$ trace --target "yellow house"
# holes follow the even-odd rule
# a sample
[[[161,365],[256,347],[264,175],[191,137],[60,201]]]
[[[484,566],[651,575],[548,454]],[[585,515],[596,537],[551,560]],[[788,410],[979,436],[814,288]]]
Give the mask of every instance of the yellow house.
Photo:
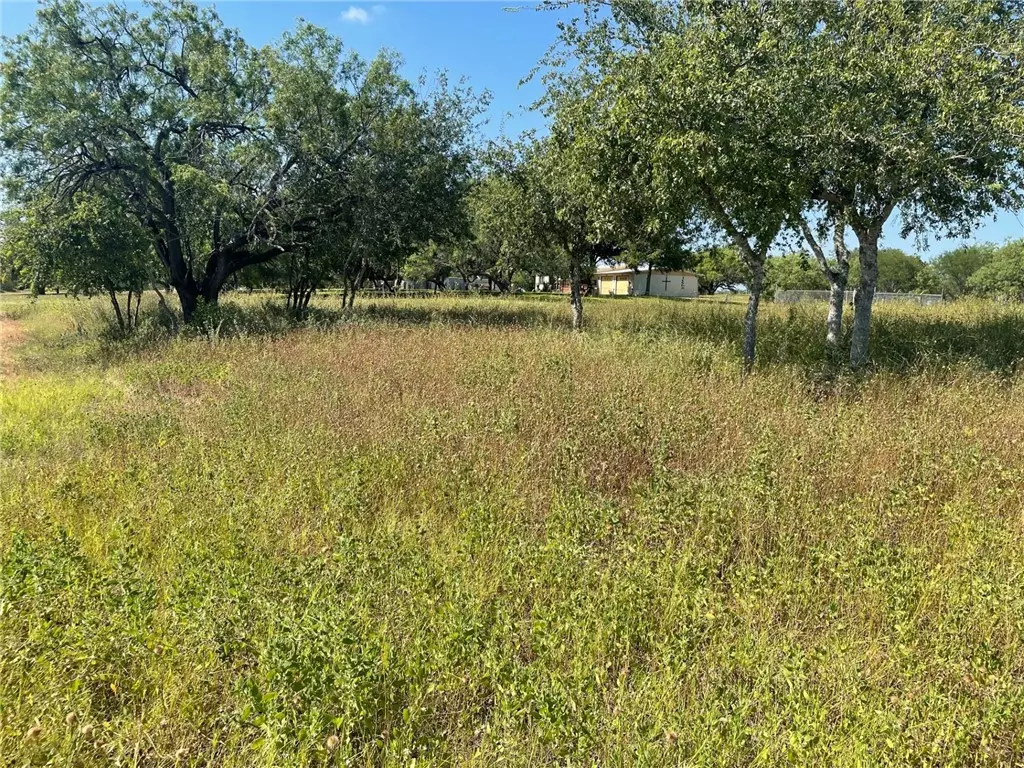
[[[683,270],[650,271],[647,266],[636,270],[626,267],[601,267],[594,273],[598,296],[651,296],[695,298],[698,294],[698,286],[697,275],[691,271]]]

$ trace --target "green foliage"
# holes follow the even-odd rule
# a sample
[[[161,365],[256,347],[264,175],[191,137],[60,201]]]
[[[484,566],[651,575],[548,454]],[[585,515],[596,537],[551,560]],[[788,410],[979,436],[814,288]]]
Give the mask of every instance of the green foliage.
[[[149,239],[141,227],[120,204],[94,194],[80,192],[68,201],[40,197],[23,207],[8,209],[4,214],[3,238],[0,242],[0,261],[11,264],[18,272],[30,276],[33,293],[43,293],[48,286],[56,286],[75,296],[102,293],[110,298],[121,331],[130,330],[138,317],[131,312],[132,294],[140,296],[158,268]],[[127,314],[123,313],[117,297],[118,292],[128,292]]]
[[[501,291],[509,291],[515,273],[564,274],[564,255],[560,260],[543,229],[543,217],[536,177],[507,148],[492,163],[491,171],[473,189],[467,201],[470,224],[470,238],[453,249],[452,269],[467,280],[474,276],[485,276],[495,282]]]
[[[1000,207],[1020,204],[1021,172],[1018,129],[1024,117],[1017,97],[1024,75],[1013,62],[1021,50],[1023,16],[1018,2],[944,0],[916,6],[898,2],[794,4],[795,12],[807,14],[804,69],[800,92],[803,116],[810,127],[805,159],[818,180],[813,198],[829,205],[834,212],[845,211],[859,238],[876,240],[882,224],[899,205],[905,232],[935,229],[961,234],[969,231],[978,218]]]
[[[696,230],[705,221],[729,237],[750,271],[760,276],[761,264],[787,216],[801,206],[800,168],[789,160],[795,148],[792,68],[785,66],[797,49],[789,21],[746,4],[691,3],[684,9],[664,2],[614,3],[610,19],[592,7],[583,25],[564,28],[562,40],[580,66],[576,72],[551,79],[549,100],[577,141],[580,175],[600,179],[605,212],[619,208],[649,231],[682,225]]]
[[[1008,243],[992,252],[985,261],[967,280],[967,288],[976,294],[1006,299],[1024,300],[1024,240],[1016,240]]]
[[[828,290],[829,284],[817,264],[812,263],[804,253],[795,253],[769,258],[766,265],[766,282],[772,290]]]
[[[699,293],[712,294],[723,289],[734,291],[738,286],[749,282],[749,268],[745,265],[736,249],[728,246],[716,246],[696,252],[693,268],[698,276]]]
[[[878,270],[877,287],[878,291],[908,293],[922,291],[930,278],[926,271],[927,265],[919,256],[894,248],[883,248],[878,250],[877,258]],[[851,265],[850,274],[851,284],[856,285],[860,275],[860,262],[855,250],[851,255]]]
[[[970,279],[978,270],[992,260],[997,250],[993,244],[974,244],[961,246],[940,255],[930,262],[933,273],[932,283],[937,291],[955,298],[963,296],[970,292]]]
[[[402,278],[414,282],[424,282],[432,284],[437,288],[443,288],[445,279],[451,275],[452,267],[449,252],[431,240],[405,260],[402,270]]]
[[[898,207],[905,231],[967,233],[978,219],[1000,207],[1019,207],[1024,176],[1020,146],[1024,114],[1019,96],[1024,80],[1024,11],[1018,0],[943,0],[929,3],[877,2],[723,3],[701,0],[684,4],[644,0],[637,2],[587,3],[582,18],[562,26],[563,51],[550,63],[575,67],[550,74],[548,102],[559,116],[568,116],[575,140],[587,146],[581,175],[604,181],[610,210],[618,206],[619,194],[656,201],[655,208],[672,222],[705,222],[727,235],[750,270],[751,316],[756,313],[763,261],[783,225],[795,226],[800,216],[843,222],[856,232],[863,261],[850,361],[856,368],[866,363],[876,252],[883,225]],[[888,288],[917,289],[900,271]],[[748,361],[754,354],[753,324],[748,322]]]

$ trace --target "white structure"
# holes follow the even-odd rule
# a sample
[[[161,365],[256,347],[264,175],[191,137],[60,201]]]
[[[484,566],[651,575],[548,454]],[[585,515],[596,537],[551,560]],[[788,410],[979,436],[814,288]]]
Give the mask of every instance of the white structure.
[[[595,274],[595,280],[598,296],[655,296],[679,298],[694,298],[698,296],[698,279],[695,273],[685,270],[652,271],[646,266],[636,270],[626,267],[600,267]]]

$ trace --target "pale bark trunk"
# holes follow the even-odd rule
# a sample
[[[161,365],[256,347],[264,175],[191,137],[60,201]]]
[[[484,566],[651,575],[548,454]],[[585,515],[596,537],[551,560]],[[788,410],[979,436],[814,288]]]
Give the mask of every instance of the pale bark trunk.
[[[855,293],[850,355],[850,364],[853,369],[858,369],[866,365],[869,359],[869,337],[872,305],[877,282],[878,272],[877,258],[880,230],[876,228],[866,230],[862,229],[856,230],[859,244],[860,279]]]
[[[754,367],[757,331],[757,321],[760,299],[764,284],[765,259],[768,250],[776,238],[783,222],[779,219],[778,226],[769,232],[764,232],[755,240],[756,246],[752,243],[751,237],[740,229],[709,185],[703,183],[708,202],[714,212],[720,226],[727,232],[734,244],[740,251],[751,273],[748,301],[744,321],[743,358],[743,370],[749,373]]]
[[[750,265],[752,274],[746,312],[744,317],[743,364],[744,371],[748,373],[753,369],[755,358],[759,304],[764,282],[764,265],[763,260]]]
[[[578,331],[582,330],[583,322],[583,313],[581,283],[581,270],[577,257],[572,256],[570,263],[570,299],[572,311],[572,326],[573,330]]]
[[[837,349],[841,343],[842,335],[842,323],[847,281],[847,276],[843,274],[830,280],[830,290],[828,310],[826,325],[826,343],[830,349]]]
[[[826,324],[826,345],[834,351],[838,348],[842,337],[842,321],[849,270],[848,251],[845,244],[845,218],[840,215],[833,222],[834,229],[833,236],[836,265],[834,269],[829,263],[811,228],[802,217],[798,221],[806,242],[811,248],[822,272],[828,281],[830,287],[827,319]]]

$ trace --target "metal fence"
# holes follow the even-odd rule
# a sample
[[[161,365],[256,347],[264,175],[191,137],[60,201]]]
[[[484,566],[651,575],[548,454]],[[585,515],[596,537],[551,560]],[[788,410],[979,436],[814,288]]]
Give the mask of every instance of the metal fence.
[[[874,297],[874,302],[882,303],[889,302],[916,304],[920,306],[929,306],[942,303],[944,297],[939,294],[923,294],[875,292]],[[828,301],[830,293],[825,290],[784,290],[777,291],[774,298],[776,302],[785,303],[793,303],[823,301]],[[852,303],[854,298],[854,291],[845,291],[845,303]]]

